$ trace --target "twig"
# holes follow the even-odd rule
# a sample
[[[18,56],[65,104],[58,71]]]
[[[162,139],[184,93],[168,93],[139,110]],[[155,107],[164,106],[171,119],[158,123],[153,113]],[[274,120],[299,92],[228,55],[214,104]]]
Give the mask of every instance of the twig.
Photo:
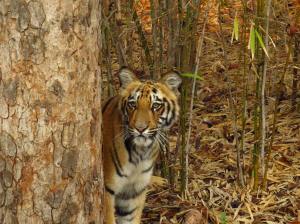
[[[278,112],[277,112],[280,100],[281,90],[284,83],[284,79],[288,69],[289,65],[289,59],[291,55],[291,50],[292,46],[291,45],[291,40],[288,46],[288,52],[285,63],[284,70],[282,74],[279,82],[277,86],[276,93],[276,97],[275,102],[273,119],[272,128],[272,133],[271,137],[266,154],[267,154],[266,162],[265,166],[265,170],[263,180],[263,188],[266,188],[267,184],[267,175],[269,166],[268,166],[271,155],[276,129]]]
[[[119,63],[122,67],[124,65],[128,66],[128,65],[125,54],[123,45],[121,41],[120,36],[117,35],[119,32],[118,28],[116,24],[116,20],[114,19],[112,22],[111,20],[117,11],[118,10],[113,10],[108,17],[104,18],[101,25],[103,25],[104,28],[110,36],[114,46],[116,46],[116,49]],[[104,16],[104,11],[103,14]]]
[[[229,97],[229,105],[231,110],[230,112],[233,122],[235,145],[237,152],[237,160],[238,178],[239,182],[243,187],[244,183],[243,166],[243,164],[241,161],[242,155],[241,157],[241,152],[238,140],[238,136],[237,119],[237,110],[235,106],[232,91],[231,79],[230,78],[227,74],[228,70],[228,64],[229,66],[227,55],[226,47],[225,43],[225,39],[223,36],[223,29],[220,16],[220,5],[219,3],[218,10],[218,19],[219,23],[221,40],[224,53],[223,57],[224,57],[225,66],[225,70],[224,74],[225,74],[228,81]]]
[[[176,9],[177,9],[176,4],[174,7],[170,8],[162,13],[158,16],[153,19],[153,21],[160,20],[165,17],[168,16],[169,16],[170,13]],[[123,36],[128,31],[136,29],[136,25],[129,25],[131,26],[127,26],[125,31],[124,29],[119,35],[119,37]]]

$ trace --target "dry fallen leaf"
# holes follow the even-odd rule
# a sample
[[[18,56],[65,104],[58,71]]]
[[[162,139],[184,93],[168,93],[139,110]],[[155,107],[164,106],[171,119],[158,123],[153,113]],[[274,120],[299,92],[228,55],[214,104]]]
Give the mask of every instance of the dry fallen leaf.
[[[190,210],[190,211],[186,213],[185,217],[184,224],[206,224],[208,223],[206,218],[204,217],[203,213],[195,209],[194,209]]]

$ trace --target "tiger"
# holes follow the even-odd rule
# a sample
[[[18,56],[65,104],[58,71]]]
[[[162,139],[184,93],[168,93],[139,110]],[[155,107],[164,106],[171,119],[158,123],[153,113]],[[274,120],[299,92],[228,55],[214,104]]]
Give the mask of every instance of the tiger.
[[[167,73],[157,82],[149,80],[143,81],[139,80],[133,71],[126,67],[124,67],[119,70],[118,74],[121,86],[119,94],[112,97],[102,106],[103,134],[103,166],[104,180],[105,224],[140,224],[146,196],[146,189],[150,182],[155,161],[158,156],[160,149],[167,144],[167,131],[174,123],[177,120],[179,112],[178,97],[179,93],[178,89],[181,83],[180,73],[172,72]]]

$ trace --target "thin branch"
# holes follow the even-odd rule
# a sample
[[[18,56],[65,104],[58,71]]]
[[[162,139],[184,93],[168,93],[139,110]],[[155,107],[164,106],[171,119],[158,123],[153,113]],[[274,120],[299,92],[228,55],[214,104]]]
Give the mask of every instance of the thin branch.
[[[285,63],[284,69],[279,82],[277,85],[276,92],[276,97],[275,102],[273,119],[272,128],[272,132],[271,138],[269,143],[268,148],[266,152],[267,156],[265,166],[265,170],[263,180],[263,188],[266,188],[267,184],[267,175],[269,166],[268,166],[270,159],[273,146],[274,139],[277,125],[278,108],[280,100],[280,96],[282,92],[281,90],[284,83],[285,76],[287,72],[289,65],[289,58],[290,60],[292,46],[291,45],[291,40],[290,43],[288,45],[288,51]]]
[[[240,185],[244,186],[244,173],[243,171],[242,152],[239,145],[238,138],[237,117],[237,110],[235,105],[234,102],[232,91],[232,84],[231,86],[232,81],[228,75],[228,66],[229,64],[227,56],[226,46],[225,39],[223,33],[223,29],[221,20],[220,15],[220,5],[219,3],[218,10],[218,19],[220,31],[221,40],[224,53],[223,55],[224,59],[225,67],[225,71],[224,73],[228,81],[229,97],[229,104],[231,117],[233,121],[233,128],[234,132],[235,146],[237,153],[237,160],[238,178]]]
[[[122,39],[116,34],[120,32],[120,31],[119,27],[116,25],[116,21],[113,16],[114,16],[117,11],[118,10],[113,10],[106,18],[104,17],[102,22],[101,24],[110,36],[114,46],[116,46],[117,55],[119,63],[122,67],[124,65],[128,66],[128,64],[126,58],[122,41]],[[104,11],[103,14],[104,16]]]
[[[165,17],[169,16],[171,12],[172,14],[172,12],[177,9],[176,3],[174,7],[170,8],[167,10],[163,11],[163,13],[162,13],[153,19],[153,22],[156,21],[160,20]],[[119,37],[123,36],[128,31],[136,29],[136,25],[129,25],[131,26],[127,26],[125,31],[124,29],[119,35]]]

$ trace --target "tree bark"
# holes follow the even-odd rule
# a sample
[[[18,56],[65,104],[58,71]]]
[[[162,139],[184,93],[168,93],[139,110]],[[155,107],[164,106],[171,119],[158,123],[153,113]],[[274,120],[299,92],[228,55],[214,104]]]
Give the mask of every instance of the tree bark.
[[[101,13],[99,0],[82,1],[61,0],[0,0],[0,223],[8,224],[13,223],[102,223],[102,196],[103,182],[101,160],[100,69],[98,65],[100,54],[100,23]]]

